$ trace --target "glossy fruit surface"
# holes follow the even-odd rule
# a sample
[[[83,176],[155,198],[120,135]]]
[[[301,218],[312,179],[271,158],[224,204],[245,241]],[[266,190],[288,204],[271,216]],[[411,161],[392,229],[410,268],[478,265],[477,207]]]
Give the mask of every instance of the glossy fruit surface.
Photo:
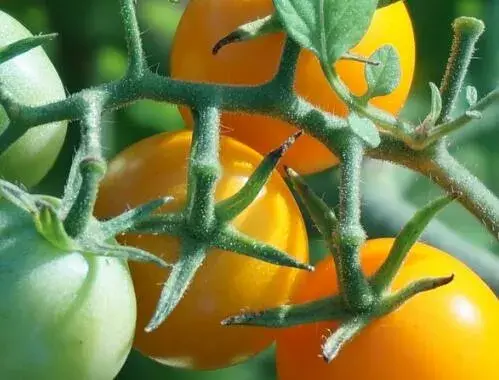
[[[282,34],[272,35],[246,42],[226,46],[216,55],[212,55],[212,48],[221,39],[240,25],[273,12],[272,0],[190,0],[176,32],[171,55],[171,75],[175,78],[192,81],[242,85],[257,85],[271,80],[278,67],[284,39]],[[372,103],[388,112],[397,113],[404,104],[409,92],[414,72],[415,58],[415,42],[411,20],[404,2],[399,2],[377,10],[369,30],[360,43],[351,51],[368,57],[383,44],[391,44],[397,49],[401,58],[402,76],[400,84],[392,94],[373,99]],[[227,113],[222,116],[222,129],[225,134],[241,141],[263,154],[267,153],[294,132],[295,128],[286,123],[267,117],[244,114]],[[342,116],[346,115],[346,108],[331,89],[316,58],[309,51],[303,51],[300,56],[296,74],[295,88],[300,95],[320,108]],[[339,160],[312,136],[303,136],[289,151],[281,162],[304,174],[322,170],[336,164]],[[355,94],[362,95],[367,89],[364,74],[364,64],[352,61],[340,61],[336,66],[337,72]],[[189,111],[182,108],[182,113],[188,124],[192,123]]]
[[[67,122],[56,122],[32,128],[0,154],[0,177],[6,180],[20,182],[26,186],[32,186],[38,183],[47,173],[54,163],[61,149],[66,133]],[[65,90],[57,72],[46,54],[40,46],[0,65],[0,79],[5,87],[15,98],[19,103],[27,105],[42,105],[66,98]],[[26,28],[15,19],[4,12],[0,11],[0,48],[32,35]],[[4,110],[0,106],[0,134],[4,132],[10,122]]]
[[[243,309],[259,309],[287,302],[298,270],[272,265],[243,255],[212,249],[184,297],[165,323],[151,333],[145,333],[144,328],[151,317],[159,296],[161,285],[166,279],[166,272],[152,265],[130,263],[139,309],[135,346],[141,352],[169,365],[188,368],[209,369],[225,367],[242,361],[269,346],[274,338],[273,331],[264,329],[223,327],[219,323],[226,317],[238,313]],[[171,196],[175,199],[164,207],[164,211],[179,211],[184,205],[186,197],[187,165],[192,133],[187,131],[157,135],[141,141],[122,152],[110,164],[108,173],[102,184],[97,205],[98,217],[117,215],[126,209],[163,196]],[[306,231],[299,209],[285,183],[278,173],[274,172],[269,181],[252,204],[231,223],[248,236],[273,245],[302,261],[308,261],[308,249]],[[220,200],[231,196],[241,188],[262,159],[261,155],[239,142],[224,136],[219,147],[223,174],[216,189],[216,198]],[[119,239],[123,243],[141,248],[161,256],[168,262],[176,262],[179,252],[179,239],[166,236],[136,235],[130,234]]]
[[[321,345],[329,329],[334,330],[337,325],[331,321],[299,326],[284,330],[279,334],[277,348],[278,380],[325,379],[336,379],[431,380],[444,379],[463,380],[472,378],[490,380],[497,379],[497,362],[499,358],[497,347],[499,340],[499,303],[493,293],[478,276],[463,264],[444,252],[418,242],[412,249],[394,283],[393,289],[399,289],[410,282],[425,277],[456,275],[454,280],[444,287],[416,296],[396,311],[374,322],[345,346],[336,359],[327,365],[319,356]],[[336,291],[334,267],[330,259],[320,263],[313,274],[303,274],[292,302],[301,303],[330,295]],[[380,266],[393,244],[393,239],[369,240],[362,249],[362,264],[366,273],[371,274]]]
[[[131,349],[136,319],[136,305],[133,286],[127,264],[121,260],[74,252],[64,252],[45,240],[35,229],[31,215],[4,200],[0,200],[0,283],[1,292],[0,313],[0,379],[81,380],[108,380],[115,377],[123,365]]]

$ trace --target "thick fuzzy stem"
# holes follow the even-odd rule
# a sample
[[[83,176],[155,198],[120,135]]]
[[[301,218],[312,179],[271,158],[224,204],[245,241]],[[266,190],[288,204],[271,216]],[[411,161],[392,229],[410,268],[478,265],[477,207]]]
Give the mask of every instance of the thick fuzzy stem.
[[[361,269],[359,251],[365,240],[365,233],[360,221],[361,195],[360,185],[361,181],[361,172],[364,150],[360,139],[352,138],[349,145],[345,147],[342,155],[340,193],[339,238],[339,251],[333,256],[336,264],[339,287],[347,305],[353,310],[363,310],[369,308],[373,299],[371,288]]]

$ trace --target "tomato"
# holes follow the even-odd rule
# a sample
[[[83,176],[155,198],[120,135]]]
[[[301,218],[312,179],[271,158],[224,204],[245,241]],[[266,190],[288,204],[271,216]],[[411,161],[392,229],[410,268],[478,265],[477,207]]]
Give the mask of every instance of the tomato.
[[[278,305],[287,301],[298,270],[270,264],[242,255],[211,249],[182,300],[167,320],[157,330],[146,334],[143,329],[153,314],[165,276],[165,271],[149,264],[130,265],[138,302],[138,320],[134,347],[146,355],[172,366],[201,369],[221,368],[240,362],[269,346],[273,342],[274,333],[268,329],[223,327],[220,323],[223,319],[244,309],[259,309]],[[165,207],[163,211],[180,211],[186,200],[187,163],[192,134],[189,130],[157,135],[141,141],[122,152],[110,163],[108,173],[102,183],[96,209],[99,217],[115,216],[126,209],[163,196],[171,196],[175,199]],[[297,205],[285,183],[278,173],[274,172],[269,181],[252,204],[231,223],[246,235],[272,245],[303,261],[308,260],[308,247],[305,227]],[[216,199],[221,200],[233,195],[241,188],[263,158],[260,154],[239,142],[223,136],[220,147],[220,155],[223,174],[216,188]],[[179,240],[174,237],[130,234],[119,240],[124,244],[139,247],[162,257],[168,262],[175,262],[179,253]]]
[[[433,380],[442,379],[465,380],[474,378],[484,380],[497,379],[497,345],[499,341],[499,304],[493,293],[474,272],[448,254],[418,242],[412,249],[406,262],[397,276],[393,285],[394,290],[423,277],[456,275],[451,283],[438,289],[416,296],[394,312],[375,321],[350,341],[330,364],[326,364],[319,356],[321,345],[329,329],[334,330],[337,325],[331,321],[299,326],[284,330],[277,340],[277,366],[280,380],[309,379],[334,379]],[[304,274],[301,285],[293,296],[293,302],[299,303],[327,296],[337,291],[334,279],[335,273],[331,259],[319,263],[314,274]],[[362,249],[362,264],[366,274],[372,274],[383,262],[393,243],[393,239],[369,240]]]
[[[67,122],[56,122],[32,128],[5,150],[0,156],[0,177],[6,180],[20,182],[27,186],[32,186],[38,183],[47,173],[54,163],[60,151],[65,138]],[[62,83],[55,69],[43,49],[39,47],[12,59],[0,65],[0,79],[3,85],[14,95],[16,100],[22,104],[31,105],[42,105],[60,100],[65,98],[65,91]],[[26,28],[10,15],[0,11],[0,48],[32,35]],[[0,106],[0,135],[4,132],[10,122],[4,110]]]
[[[0,298],[0,375],[0,379],[81,380],[108,380],[115,377],[124,363],[131,348],[136,318],[136,305],[132,281],[126,263],[117,259],[62,251],[45,240],[35,229],[31,215],[4,200],[0,200],[0,286],[2,290]]]
[[[175,35],[171,55],[171,74],[173,78],[194,81],[242,85],[256,85],[269,81],[277,71],[284,40],[283,34],[270,35],[256,40],[225,46],[215,57],[211,51],[215,43],[242,24],[267,15],[273,12],[272,0],[191,0],[185,10]],[[369,30],[361,42],[351,51],[368,57],[383,44],[393,44],[400,54],[402,71],[401,83],[392,94],[373,99],[373,104],[391,113],[398,113],[408,96],[413,76],[415,61],[415,43],[411,21],[404,2],[399,2],[377,10]],[[238,113],[225,113],[221,120],[224,133],[241,141],[263,154],[267,153],[295,131],[294,127],[284,122],[268,117]],[[320,108],[344,117],[347,111],[344,105],[333,92],[323,74],[319,63],[312,53],[304,50],[300,56],[296,72],[295,89],[303,97]],[[322,170],[336,164],[338,160],[327,148],[310,136],[303,136],[288,152],[281,162],[304,174]],[[368,88],[364,78],[364,65],[358,62],[340,61],[336,66],[338,73],[355,94],[362,95]],[[188,110],[182,109],[182,113],[188,124],[193,124]]]

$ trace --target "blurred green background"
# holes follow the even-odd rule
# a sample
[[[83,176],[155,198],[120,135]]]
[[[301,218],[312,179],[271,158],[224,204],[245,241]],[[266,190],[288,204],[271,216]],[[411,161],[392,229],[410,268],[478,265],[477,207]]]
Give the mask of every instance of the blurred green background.
[[[1,9],[15,16],[34,33],[47,32],[58,32],[60,37],[46,48],[58,70],[69,93],[119,77],[126,68],[126,54],[117,0],[8,0],[1,2]],[[412,15],[417,36],[417,71],[412,94],[403,114],[413,120],[420,120],[428,109],[429,97],[428,82],[432,81],[438,84],[443,73],[451,39],[451,23],[454,18],[461,15],[480,17],[485,21],[488,29],[485,37],[480,41],[468,80],[483,95],[497,85],[499,70],[499,2],[495,0],[409,0],[408,6]],[[440,192],[427,180],[404,169],[376,162],[370,162],[366,165],[364,222],[371,237],[393,235],[410,216],[414,207],[426,203]],[[183,123],[175,106],[150,102],[141,102],[124,110],[106,115],[104,123],[105,154],[110,157],[135,141],[158,132],[183,128]],[[495,164],[499,159],[499,131],[498,124],[499,112],[489,111],[483,119],[452,137],[452,150],[469,168],[495,192],[499,194],[499,173]],[[212,379],[223,380],[275,380],[273,348],[248,362],[225,370],[201,373],[167,368],[133,353],[118,378],[122,380],[143,379],[204,380]],[[187,0],[174,5],[168,0],[139,0],[138,8],[149,65],[160,73],[168,73],[168,57],[171,40]],[[445,210],[438,219],[444,224],[434,222],[425,237],[434,244],[438,243],[452,252],[477,251],[497,251],[497,243],[479,223],[460,206],[456,204]],[[78,137],[77,128],[71,128],[64,150],[50,174],[36,190],[57,195],[61,193]],[[322,193],[328,192],[326,198],[333,205],[338,201],[331,185],[336,179],[336,172],[330,171],[310,177],[311,183]],[[310,227],[312,253],[317,260],[325,251],[315,230]]]

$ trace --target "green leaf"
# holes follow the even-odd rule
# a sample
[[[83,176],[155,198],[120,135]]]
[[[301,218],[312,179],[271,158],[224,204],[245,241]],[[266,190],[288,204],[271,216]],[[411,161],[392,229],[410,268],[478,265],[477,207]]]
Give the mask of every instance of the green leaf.
[[[379,132],[376,126],[370,119],[362,117],[352,111],[348,117],[348,122],[351,129],[354,133],[364,141],[372,148],[376,148],[380,144],[381,140]]]
[[[430,82],[431,96],[431,107],[430,112],[425,120],[431,125],[434,125],[437,121],[440,116],[442,109],[442,100],[440,92],[438,88],[434,83]]]
[[[369,64],[365,66],[365,75],[368,86],[368,96],[371,98],[379,96],[383,96],[392,93],[397,87],[399,85],[401,73],[401,69],[399,56],[395,48],[391,45],[385,45],[377,49],[368,59],[379,63],[376,65]]]
[[[278,14],[288,34],[301,46],[314,52],[323,63],[332,64],[351,48],[360,42],[368,28],[377,6],[378,0],[274,0],[274,4]]]

